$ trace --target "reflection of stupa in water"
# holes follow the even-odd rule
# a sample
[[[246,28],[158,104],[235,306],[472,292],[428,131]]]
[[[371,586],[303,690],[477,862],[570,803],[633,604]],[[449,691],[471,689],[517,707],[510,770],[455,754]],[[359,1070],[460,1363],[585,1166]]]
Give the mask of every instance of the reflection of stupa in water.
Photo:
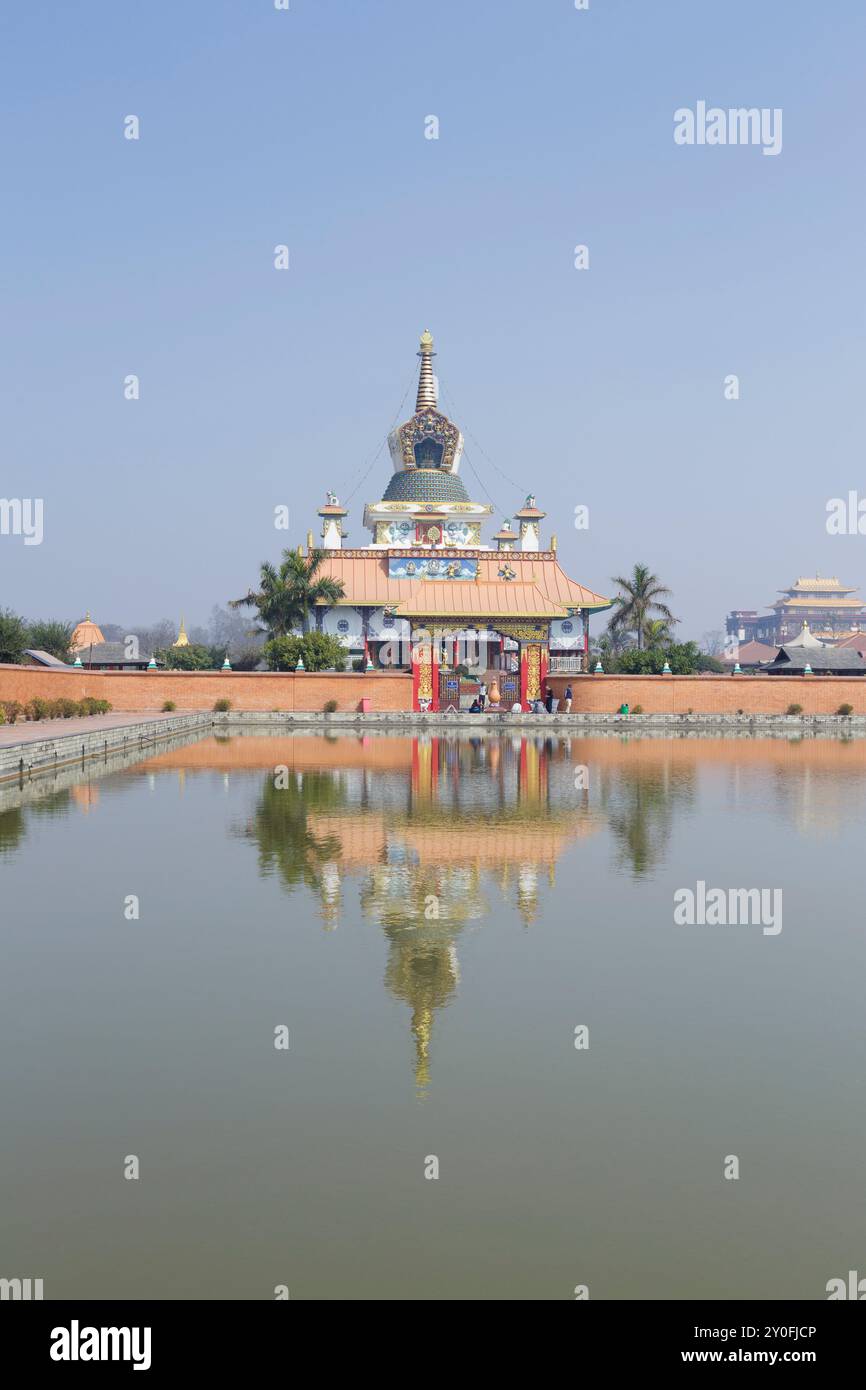
[[[363,912],[383,928],[390,947],[384,980],[391,993],[409,1006],[416,1053],[415,1076],[420,1088],[429,1083],[431,1038],[435,1016],[453,998],[459,978],[456,943],[465,924],[492,919],[503,901],[516,907],[526,927],[536,919],[544,883],[553,883],[556,862],[569,843],[598,829],[599,818],[589,809],[585,792],[576,790],[571,753],[566,744],[519,738],[509,742],[489,741],[476,747],[462,740],[413,739],[410,778],[348,776],[343,785],[349,804],[313,811],[306,818],[306,831],[315,842],[340,845],[322,873],[319,895],[325,922],[333,927],[339,915],[347,878],[358,875]]]
[[[386,926],[385,933],[390,943],[384,982],[393,995],[407,1004],[411,1010],[411,1030],[416,1044],[415,1079],[419,1088],[427,1087],[430,1079],[430,1049],[434,1017],[437,1011],[449,1003],[459,981],[459,964],[454,943],[455,929],[446,923],[432,921],[417,927]]]

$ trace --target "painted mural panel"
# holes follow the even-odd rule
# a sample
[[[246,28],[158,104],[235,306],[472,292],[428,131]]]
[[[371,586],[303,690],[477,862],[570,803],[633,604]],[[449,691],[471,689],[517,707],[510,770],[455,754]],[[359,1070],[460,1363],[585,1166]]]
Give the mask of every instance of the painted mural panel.
[[[446,557],[390,557],[389,562],[389,578],[399,579],[446,580],[473,580],[477,577],[478,563],[477,559]]]

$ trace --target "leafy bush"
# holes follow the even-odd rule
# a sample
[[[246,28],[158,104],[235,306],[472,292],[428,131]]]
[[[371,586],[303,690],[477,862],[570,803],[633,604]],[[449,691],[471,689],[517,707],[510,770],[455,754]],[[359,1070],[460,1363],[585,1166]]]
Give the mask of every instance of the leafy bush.
[[[785,712],[789,716],[798,716],[803,714],[803,708],[801,704],[795,702],[790,704]]]
[[[72,635],[74,629],[72,624],[56,620],[30,622],[27,633],[27,644],[31,649],[42,650],[62,661],[68,660]]]
[[[366,664],[363,657],[356,657],[352,659],[351,665],[354,672],[362,672],[365,670]]]
[[[63,698],[50,701],[40,697],[35,697],[25,707],[16,702],[7,702],[7,711],[10,705],[15,706],[15,720],[23,715],[28,719],[34,721],[97,715],[107,713],[112,709],[111,704],[106,700],[88,696],[79,701]]]
[[[702,664],[705,660],[694,641],[674,643],[664,647],[657,646],[646,649],[630,648],[618,655],[607,655],[604,660],[605,670],[608,674],[627,674],[638,675],[661,674],[666,660],[673,674],[693,674],[700,669],[708,669]]]
[[[237,671],[252,671],[256,669],[262,660],[262,652],[260,647],[247,647],[233,653],[230,658],[233,669]]]
[[[4,701],[0,706],[4,710],[5,722],[11,724],[15,724],[20,716],[24,714],[25,708],[18,700]]]
[[[0,610],[0,663],[9,664],[22,664],[24,652],[29,644],[27,629],[23,620],[10,609]]]
[[[228,712],[231,708],[231,701],[223,696],[222,698],[217,699],[213,707],[214,712]]]
[[[0,725],[6,724],[6,715],[5,710],[2,704],[0,704]]]
[[[176,703],[171,700],[166,700],[162,707],[162,712],[173,712],[176,708]]]
[[[311,632],[301,637],[289,636],[275,638],[266,643],[263,650],[269,669],[281,671],[292,671],[296,669],[299,657],[303,658],[305,671],[345,670],[346,653],[340,641],[332,635],[319,632]]]
[[[338,707],[338,703],[336,699],[330,699],[325,702],[323,707],[325,714],[335,713]]]
[[[639,703],[633,707],[631,712],[634,714],[639,715],[644,713],[643,708]]]
[[[836,714],[842,716],[850,716],[853,712],[853,707],[849,702],[844,702],[837,709]]]
[[[224,657],[224,649],[220,648],[217,661],[215,649],[192,643],[184,647],[167,647],[154,653],[155,658],[167,669],[182,670],[193,670],[216,669],[221,665]]]

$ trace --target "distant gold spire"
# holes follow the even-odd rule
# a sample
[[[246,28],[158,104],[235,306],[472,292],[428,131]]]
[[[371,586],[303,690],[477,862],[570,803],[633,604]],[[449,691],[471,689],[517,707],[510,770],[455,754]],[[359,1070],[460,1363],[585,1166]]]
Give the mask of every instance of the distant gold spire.
[[[175,642],[172,644],[174,648],[181,647],[189,646],[189,640],[185,630],[184,620],[183,615],[181,615],[180,626],[178,636]]]
[[[436,409],[437,405],[436,391],[433,371],[432,360],[435,355],[432,336],[426,328],[420,337],[420,349],[417,355],[421,358],[421,363],[416,404],[416,413],[425,409]]]

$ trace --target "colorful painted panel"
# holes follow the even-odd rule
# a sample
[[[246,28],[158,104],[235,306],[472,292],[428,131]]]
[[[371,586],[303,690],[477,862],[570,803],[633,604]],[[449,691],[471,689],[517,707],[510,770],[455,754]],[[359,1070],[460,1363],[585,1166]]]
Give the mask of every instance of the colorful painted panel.
[[[389,557],[389,579],[450,580],[476,580],[478,565],[477,559],[470,559],[447,557],[440,558],[432,557]]]
[[[415,523],[410,520],[403,519],[387,522],[378,522],[376,530],[376,541],[380,544],[388,544],[398,546],[408,546],[414,543],[415,535]]]

